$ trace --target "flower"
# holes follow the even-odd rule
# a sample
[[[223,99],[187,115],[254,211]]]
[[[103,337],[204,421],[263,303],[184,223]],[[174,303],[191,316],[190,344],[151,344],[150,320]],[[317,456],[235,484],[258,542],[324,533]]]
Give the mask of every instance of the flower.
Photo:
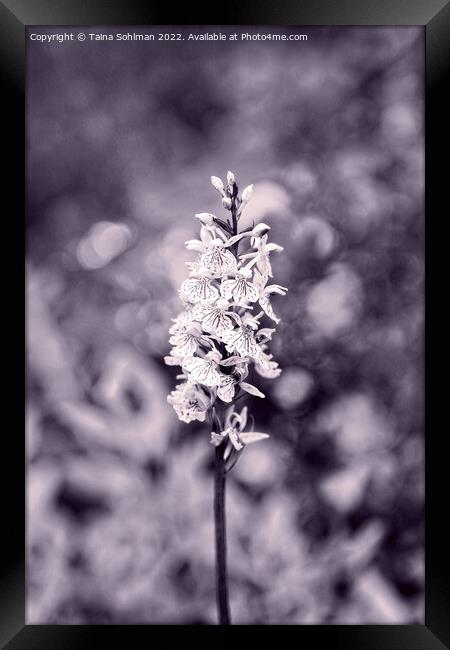
[[[280,319],[278,318],[273,310],[270,300],[270,296],[273,294],[285,295],[288,290],[287,288],[276,284],[266,286],[268,279],[268,273],[261,273],[255,268],[254,275],[254,283],[259,291],[259,304],[268,317],[272,319],[274,322],[279,323]]]
[[[208,213],[199,213],[195,214],[195,216],[202,224],[206,226],[210,226],[213,225],[215,217],[212,214]]]
[[[195,323],[191,323],[187,326],[183,325],[177,325],[178,331],[169,338],[169,342],[174,346],[172,352],[174,356],[183,357],[193,354],[196,350],[202,340],[202,331],[200,326]]]
[[[272,379],[278,377],[282,371],[279,367],[278,363],[272,359],[272,355],[269,355],[262,351],[257,362],[255,365],[255,369],[258,374],[263,377],[268,379]]]
[[[188,371],[190,379],[205,386],[220,386],[222,379],[222,375],[218,369],[218,363],[215,355],[218,353],[210,352],[203,358],[194,355],[192,356],[188,356],[183,360],[182,367]]]
[[[224,243],[220,239],[216,239],[211,242],[210,250],[202,255],[200,259],[202,266],[212,274],[229,274],[237,271],[237,261],[234,255],[226,248],[224,248]]]
[[[240,452],[246,445],[268,438],[267,434],[245,430],[247,422],[247,407],[238,412],[234,409],[236,401],[247,393],[258,398],[265,398],[258,387],[246,381],[252,363],[257,374],[266,378],[276,378],[282,371],[266,349],[275,331],[266,320],[279,321],[272,308],[271,299],[273,294],[285,295],[288,289],[278,284],[266,285],[272,274],[270,252],[283,250],[280,246],[268,242],[269,225],[262,223],[238,232],[237,225],[242,208],[251,198],[253,185],[246,187],[240,199],[235,175],[228,171],[226,188],[220,177],[211,177],[212,184],[222,197],[224,207],[231,216],[223,220],[207,212],[194,215],[201,224],[199,238],[186,241],[186,248],[196,253],[196,260],[186,262],[189,276],[182,282],[179,293],[184,308],[173,321],[169,331],[170,353],[163,358],[168,366],[180,366],[182,383],[178,384],[168,397],[180,420],[187,422],[194,420],[204,422],[208,416],[213,423],[211,441],[216,446],[224,443],[224,449]],[[225,403],[230,405],[225,417],[222,412]],[[243,254],[238,253],[239,245],[247,247]],[[262,308],[258,313],[255,304]]]
[[[236,381],[232,376],[222,375],[221,382],[217,389],[217,394],[219,398],[223,401],[228,403],[231,402],[234,397],[235,393]]]
[[[261,351],[254,337],[253,329],[245,325],[232,330],[227,330],[222,333],[222,340],[226,343],[226,347],[229,352],[237,351],[242,357],[250,357],[256,360],[259,359]]]
[[[244,446],[269,438],[269,435],[261,432],[245,432],[242,430],[246,427],[247,421],[247,407],[244,407],[240,414],[236,412],[231,408],[227,414],[225,424],[225,429],[219,433],[211,432],[211,443],[215,446],[220,445],[227,437],[236,451],[240,451]]]
[[[259,303],[264,311],[274,322],[278,324],[280,320],[276,315],[272,307],[270,300],[270,296],[273,294],[285,295],[287,293],[288,289],[279,285],[271,285],[264,288],[261,295],[259,299]]]
[[[227,300],[221,299],[214,304],[197,304],[194,309],[195,316],[201,323],[204,330],[209,333],[215,333],[220,336],[224,331],[233,329],[235,323],[234,319],[237,315],[230,311],[231,307],[230,303]]]
[[[184,332],[188,326],[192,323],[193,318],[193,314],[192,305],[189,303],[187,303],[188,308],[179,313],[176,317],[172,319],[173,325],[169,329],[169,334],[176,334]]]
[[[226,237],[219,226],[211,225],[205,225],[202,223],[200,230],[200,239],[192,239],[185,242],[186,247],[187,249],[202,253],[208,251],[217,239],[222,242],[226,241]],[[221,221],[214,217],[214,220],[219,224]]]
[[[222,282],[220,288],[221,295],[227,299],[235,298],[234,299],[238,305],[244,305],[248,302],[256,302],[260,296],[257,288],[251,281],[247,279],[248,275],[241,271],[236,273],[234,279],[229,279]]]
[[[190,278],[184,281],[181,286],[180,293],[181,296],[187,298],[192,303],[205,302],[210,303],[215,301],[219,296],[219,291],[212,284],[212,276],[203,275],[196,278]]]
[[[189,381],[184,382],[184,383],[177,385],[167,398],[168,403],[172,405],[180,420],[188,423],[196,419],[201,422],[205,421],[210,404],[208,399],[204,393],[198,389],[196,385]]]
[[[255,226],[251,232],[251,236],[254,237],[260,237],[264,235],[270,230],[270,226],[266,224],[261,222]]]
[[[240,256],[241,260],[251,259],[261,273],[270,277],[273,277],[272,267],[270,261],[270,253],[276,251],[282,251],[284,248],[274,243],[267,244],[268,235],[267,233],[260,236],[253,236],[251,239],[251,245],[257,249],[250,253],[246,253]],[[261,224],[260,225],[265,226],[265,224]]]

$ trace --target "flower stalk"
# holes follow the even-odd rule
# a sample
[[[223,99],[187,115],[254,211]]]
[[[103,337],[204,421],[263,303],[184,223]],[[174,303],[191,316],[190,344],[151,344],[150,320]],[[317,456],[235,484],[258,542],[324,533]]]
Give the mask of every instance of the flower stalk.
[[[248,410],[245,405],[239,413],[236,407],[241,398],[249,394],[264,399],[264,394],[255,386],[246,381],[251,364],[260,376],[271,379],[279,376],[281,370],[266,349],[276,329],[260,325],[264,319],[279,323],[270,301],[274,294],[285,295],[288,289],[276,284],[267,284],[272,275],[270,253],[283,250],[280,246],[268,242],[269,225],[260,223],[238,233],[239,220],[254,191],[253,185],[246,187],[239,198],[235,174],[228,172],[225,185],[219,177],[211,176],[211,183],[222,199],[222,205],[232,218],[221,219],[210,213],[195,214],[200,223],[200,238],[186,242],[187,249],[197,252],[197,260],[186,263],[189,269],[189,276],[182,284],[179,293],[184,309],[174,320],[169,332],[172,348],[165,361],[168,365],[181,367],[182,373],[176,377],[181,381],[167,398],[181,421],[211,421],[211,443],[215,446],[214,501],[216,563],[216,589],[219,624],[231,624],[227,577],[225,501],[226,474],[236,465],[245,446],[269,438],[266,433],[247,430]],[[241,244],[245,251],[239,253]]]
[[[216,570],[216,597],[219,625],[227,625],[231,624],[228,593],[227,560],[226,537],[226,522],[225,499],[226,475],[225,462],[223,456],[223,449],[219,446],[215,448],[215,468],[214,491],[214,510],[215,532]]]

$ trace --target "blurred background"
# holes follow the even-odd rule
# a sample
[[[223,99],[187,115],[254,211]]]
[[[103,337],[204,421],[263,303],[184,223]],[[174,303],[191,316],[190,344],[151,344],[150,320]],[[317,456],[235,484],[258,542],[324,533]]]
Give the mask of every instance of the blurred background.
[[[192,257],[183,244],[197,233],[196,211],[225,215],[208,178],[234,170],[241,188],[254,182],[257,190],[242,219],[243,228],[253,220],[270,223],[272,240],[286,248],[273,259],[274,281],[289,287],[288,296],[273,301],[281,320],[271,348],[284,371],[278,380],[258,382],[267,399],[249,398],[257,429],[270,433],[270,440],[247,449],[228,480],[227,502],[231,607],[234,623],[423,623],[423,157],[423,28],[315,28],[306,30],[308,41],[279,43],[96,42],[49,44],[28,41],[27,298],[28,343],[27,470],[27,623],[215,623],[212,452],[208,432],[201,423],[181,424],[166,401],[177,371],[161,361],[169,349],[167,330],[181,306],[176,292]],[[275,28],[231,28],[235,31],[288,31]],[[126,29],[88,28],[90,32],[112,33]],[[39,28],[39,33],[56,33],[56,28]]]

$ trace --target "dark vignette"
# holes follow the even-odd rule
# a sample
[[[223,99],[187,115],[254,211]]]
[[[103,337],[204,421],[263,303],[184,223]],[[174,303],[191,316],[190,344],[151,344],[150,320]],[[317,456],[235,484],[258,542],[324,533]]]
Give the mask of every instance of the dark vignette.
[[[448,71],[448,46],[445,42],[444,25],[448,24],[448,8],[432,21],[427,29],[427,253],[431,242],[430,215],[436,212],[440,204],[438,190],[442,190],[443,171],[438,168],[437,150],[443,152],[444,141],[442,134],[444,112],[443,93],[445,75]],[[15,155],[11,157],[10,169],[16,179],[16,191],[17,202],[12,204],[16,214],[21,215],[23,203],[20,199],[23,182],[19,169],[23,166],[23,31],[21,24],[2,8],[2,28],[9,36],[1,41],[7,56],[2,52],[2,71],[8,85],[8,101],[2,102],[8,124],[17,128],[9,130]],[[20,510],[23,499],[23,445],[20,441],[18,450],[13,448],[6,457],[17,459],[17,470],[13,484],[17,502],[10,501],[11,506],[4,516],[8,519],[8,547],[4,553],[8,560],[10,581],[3,580],[1,584],[11,584],[6,590],[8,611],[2,610],[2,630],[5,640],[23,621],[23,517]],[[443,532],[439,530],[440,506],[436,501],[427,507],[427,625],[448,642],[449,638],[444,636],[445,588],[448,583],[444,578],[448,575],[448,559],[444,553]],[[27,628],[9,647],[82,647],[74,640],[78,637],[81,642],[85,631],[67,628],[66,633],[60,629],[59,642],[50,628],[43,631],[48,641],[32,641],[29,634],[38,633],[37,629]],[[422,628],[410,629],[412,636],[408,642],[406,635],[394,641],[398,633],[404,634],[406,630],[392,630],[392,636],[386,635],[383,644],[379,635],[390,631],[378,628],[378,634],[372,635],[376,645],[366,641],[365,647],[391,647],[388,641],[410,648],[443,647]],[[442,438],[432,441],[429,435],[427,441],[427,494],[445,493],[443,482],[444,473],[439,472],[439,463],[443,458],[439,444],[443,445]],[[347,645],[335,644],[340,631],[333,630],[334,647],[351,647],[347,644],[352,641],[360,648],[361,636],[377,630],[349,630],[345,633]],[[433,396],[427,395],[427,425],[429,430],[431,419],[429,412],[430,405],[436,406],[440,394],[436,391]],[[435,333],[437,328],[434,322],[427,327],[427,359],[432,351],[430,332]],[[438,262],[432,260],[428,267],[428,280],[439,274]],[[270,22],[270,18],[260,15],[256,21],[253,17],[250,24]],[[300,24],[308,21],[307,10],[304,6],[302,16],[295,21]],[[427,305],[429,310],[432,292],[427,282]],[[410,19],[409,6],[403,16],[403,25]],[[357,18],[350,11],[347,15],[350,22],[357,23]],[[103,22],[108,21],[108,16],[96,14],[96,19]],[[383,14],[383,24],[389,24],[389,15]],[[84,15],[89,23],[95,22],[94,17]],[[423,12],[426,3],[415,3],[415,10],[419,4]],[[427,376],[430,381],[430,363],[427,361]],[[327,14],[331,20],[338,20],[329,10]],[[46,13],[45,22],[51,24],[51,17]],[[437,543],[438,537],[441,542],[441,552]],[[207,21],[212,25],[222,21]],[[246,24],[241,16],[239,22]],[[14,3],[9,3],[14,12]],[[35,12],[33,22],[37,22]],[[19,270],[18,277],[23,278]],[[395,22],[402,22],[396,17]],[[353,633],[351,640],[348,633]],[[443,50],[447,55],[445,60]]]

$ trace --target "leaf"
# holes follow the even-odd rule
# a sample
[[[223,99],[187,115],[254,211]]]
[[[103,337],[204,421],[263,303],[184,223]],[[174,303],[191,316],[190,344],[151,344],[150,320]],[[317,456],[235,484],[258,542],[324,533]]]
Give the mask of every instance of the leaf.
[[[252,395],[257,396],[265,399],[265,395],[254,386],[246,382],[240,382],[240,387],[245,391]]]
[[[245,432],[240,434],[240,439],[244,445],[248,445],[259,441],[264,440],[270,437],[269,435],[261,432]]]

